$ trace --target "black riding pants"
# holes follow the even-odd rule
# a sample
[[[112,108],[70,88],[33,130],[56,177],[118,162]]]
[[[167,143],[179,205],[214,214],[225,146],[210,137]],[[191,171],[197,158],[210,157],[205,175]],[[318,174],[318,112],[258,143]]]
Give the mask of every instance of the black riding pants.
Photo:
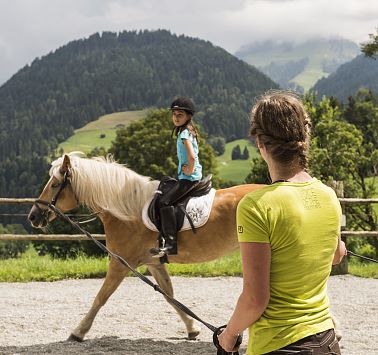
[[[180,179],[178,184],[177,184],[170,190],[160,198],[160,205],[163,206],[167,206],[171,205],[182,196],[196,184],[199,182],[197,181],[192,181],[184,179]]]

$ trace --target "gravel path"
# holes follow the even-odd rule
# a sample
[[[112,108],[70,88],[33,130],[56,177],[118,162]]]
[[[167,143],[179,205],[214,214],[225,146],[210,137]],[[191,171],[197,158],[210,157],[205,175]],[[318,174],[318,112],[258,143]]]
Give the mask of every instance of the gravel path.
[[[36,282],[28,283],[0,283],[0,354],[117,354],[136,355],[171,354],[186,355],[193,354],[204,355],[217,353],[211,342],[212,334],[207,328],[202,327],[202,332],[196,341],[189,341],[185,339],[186,334],[184,325],[174,311],[165,301],[162,296],[137,278],[129,278],[123,282],[96,317],[94,324],[82,344],[64,341],[89,308],[102,283],[101,279],[72,280],[49,283]],[[357,355],[378,354],[378,280],[348,276],[331,276],[329,283],[329,292],[333,312],[338,318],[343,336],[341,343],[343,355]],[[216,326],[224,324],[228,320],[241,289],[241,278],[234,277],[220,278],[194,278],[172,277],[177,298],[204,320]],[[243,342],[241,354],[245,353],[247,335]]]

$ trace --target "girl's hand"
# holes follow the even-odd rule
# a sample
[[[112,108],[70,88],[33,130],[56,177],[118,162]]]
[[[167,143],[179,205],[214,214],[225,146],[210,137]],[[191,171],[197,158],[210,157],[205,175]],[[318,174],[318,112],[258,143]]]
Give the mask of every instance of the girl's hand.
[[[192,174],[193,172],[190,168],[189,170],[189,166],[187,164],[183,164],[181,169],[184,174],[188,176]]]

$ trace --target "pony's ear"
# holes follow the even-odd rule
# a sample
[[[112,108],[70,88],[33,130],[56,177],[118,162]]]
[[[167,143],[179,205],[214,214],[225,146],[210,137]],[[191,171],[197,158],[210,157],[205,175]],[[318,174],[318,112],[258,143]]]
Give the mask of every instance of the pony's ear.
[[[68,172],[71,166],[70,157],[68,155],[64,155],[63,162],[61,166],[59,172],[63,175],[67,172]]]

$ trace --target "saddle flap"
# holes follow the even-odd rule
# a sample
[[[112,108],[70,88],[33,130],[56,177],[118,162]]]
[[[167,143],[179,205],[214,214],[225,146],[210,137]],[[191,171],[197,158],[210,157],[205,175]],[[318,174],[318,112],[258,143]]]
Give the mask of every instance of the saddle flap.
[[[209,174],[203,179],[198,182],[190,192],[190,196],[197,197],[208,194],[210,191],[212,187],[212,174]]]

